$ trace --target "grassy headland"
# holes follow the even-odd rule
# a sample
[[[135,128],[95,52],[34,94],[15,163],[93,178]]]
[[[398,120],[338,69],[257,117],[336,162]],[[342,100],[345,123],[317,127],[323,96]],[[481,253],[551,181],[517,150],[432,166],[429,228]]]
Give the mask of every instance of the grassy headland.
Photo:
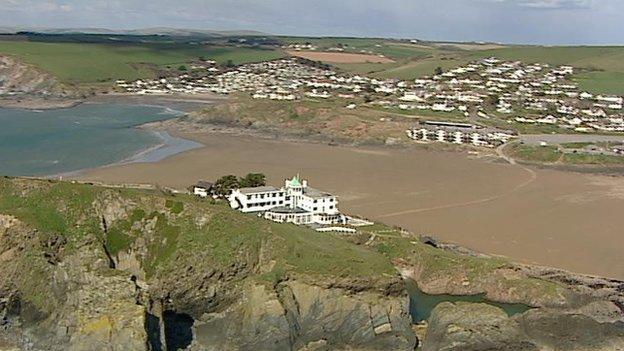
[[[342,101],[329,99],[325,100],[304,99],[297,101],[286,101],[254,100],[246,96],[238,95],[235,99],[231,99],[226,103],[216,104],[188,116],[181,118],[174,123],[183,122],[192,123],[199,126],[206,124],[218,125],[226,127],[245,128],[271,134],[278,133],[283,135],[317,140],[343,142],[363,144],[383,144],[390,138],[406,141],[405,131],[414,121],[414,117],[401,115],[394,112],[363,107],[359,107],[353,110],[347,109]]]
[[[119,79],[133,80],[143,78],[153,78],[158,70],[170,65],[175,66],[198,60],[200,57],[209,60],[214,60],[222,64],[230,60],[235,64],[276,59],[285,56],[281,51],[270,49],[260,49],[245,47],[197,45],[171,43],[121,44],[87,43],[53,43],[18,41],[0,41],[0,54],[12,55],[28,63],[38,67],[54,75],[64,82],[79,84],[85,84],[103,82],[109,82]]]
[[[112,188],[62,182],[3,178],[0,182],[0,213],[14,217],[36,230],[40,240],[52,235],[61,236],[63,244],[62,257],[77,254],[85,243],[95,239],[113,257],[125,252],[137,252],[147,279],[169,276],[178,269],[199,264],[221,269],[255,266],[251,275],[257,282],[273,284],[292,276],[315,283],[353,279],[381,282],[396,278],[395,264],[406,264],[419,271],[418,283],[434,292],[471,293],[485,291],[492,294],[496,287],[503,287],[495,296],[538,305],[560,303],[564,288],[556,284],[523,275],[506,276],[502,273],[512,264],[507,259],[479,257],[458,254],[424,244],[414,235],[381,224],[363,228],[354,236],[319,232],[289,224],[278,224],[232,210],[223,201],[212,202],[185,195],[172,195],[162,191]],[[17,266],[29,267],[22,281],[16,282],[28,301],[45,310],[45,297],[52,293],[47,285],[34,284],[33,274],[46,275],[45,261],[33,255],[20,256],[25,262],[14,262]]]

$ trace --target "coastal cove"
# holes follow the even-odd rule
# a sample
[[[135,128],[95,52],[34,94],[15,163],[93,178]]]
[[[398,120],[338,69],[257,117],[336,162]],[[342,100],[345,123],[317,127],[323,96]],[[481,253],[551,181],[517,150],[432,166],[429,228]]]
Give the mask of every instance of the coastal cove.
[[[0,130],[0,171],[3,175],[22,176],[45,176],[63,174],[113,164],[137,162],[154,162],[176,153],[200,147],[199,143],[171,136],[165,132],[155,132],[137,127],[146,123],[165,120],[179,116],[182,112],[156,106],[104,103],[106,104],[88,103],[65,109],[42,110],[0,109],[0,122],[3,126]]]

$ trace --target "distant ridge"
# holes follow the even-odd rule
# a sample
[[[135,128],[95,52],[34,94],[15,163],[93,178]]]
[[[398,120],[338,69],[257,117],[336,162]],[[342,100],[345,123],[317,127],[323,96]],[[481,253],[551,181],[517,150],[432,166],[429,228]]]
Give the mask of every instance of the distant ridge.
[[[268,34],[262,32],[250,30],[226,30],[222,31],[216,30],[188,29],[182,29],[166,27],[157,27],[140,29],[122,30],[115,30],[104,28],[48,28],[26,27],[0,27],[0,34],[14,34],[20,32],[32,32],[46,34],[100,34],[123,35],[153,35],[176,36],[182,37],[189,36],[216,37],[245,36],[267,36]]]

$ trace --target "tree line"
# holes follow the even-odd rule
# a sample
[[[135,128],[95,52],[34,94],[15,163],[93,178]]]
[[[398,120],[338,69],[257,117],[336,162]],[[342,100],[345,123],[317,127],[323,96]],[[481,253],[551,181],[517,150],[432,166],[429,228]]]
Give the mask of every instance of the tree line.
[[[226,175],[216,180],[213,186],[213,191],[215,195],[225,196],[230,194],[232,189],[242,188],[249,187],[257,187],[266,185],[266,176],[261,173],[250,173],[243,177],[238,177],[234,175]]]

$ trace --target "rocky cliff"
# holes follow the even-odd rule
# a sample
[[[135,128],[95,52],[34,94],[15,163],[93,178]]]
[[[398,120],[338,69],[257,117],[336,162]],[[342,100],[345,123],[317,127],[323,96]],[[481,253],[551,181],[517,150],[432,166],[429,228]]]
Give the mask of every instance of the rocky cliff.
[[[400,277],[382,256],[347,243],[336,237],[289,225],[279,225],[237,213],[220,203],[212,204],[189,197],[122,189],[111,189],[74,184],[2,178],[0,185],[0,349],[45,350],[331,350],[342,349],[383,350],[412,350],[416,344],[408,309],[409,300]]]
[[[446,302],[437,304],[427,320],[415,328],[425,350],[624,350],[624,282],[613,279],[586,276],[552,268],[518,264],[502,257],[493,257],[451,244],[439,242],[429,237],[419,237],[398,228],[378,226],[369,229],[363,228],[358,235],[350,236],[348,240],[385,254],[406,279],[412,280],[418,291],[413,292],[415,307],[424,294],[448,296],[447,300],[467,300],[456,304]],[[477,297],[485,303],[469,303]],[[496,306],[507,306],[507,313]],[[518,310],[518,304],[524,308]]]
[[[65,106],[74,103],[79,98],[77,93],[72,89],[58,81],[54,76],[37,68],[22,62],[13,57],[0,55],[0,105],[5,106],[32,107],[34,108],[45,107]]]
[[[418,327],[424,350],[624,350],[624,283],[606,279],[580,276],[552,269],[522,266],[501,258],[494,258],[418,239],[410,233],[378,224],[360,229],[356,235],[321,233],[292,225],[274,223],[231,210],[225,203],[208,201],[162,191],[113,188],[61,182],[0,178],[0,350],[159,350],[413,350],[417,342],[410,315],[410,299],[400,273],[416,282],[425,293],[464,295],[481,294],[490,301],[522,303],[531,309],[511,316],[489,303],[439,303],[425,324]]]

